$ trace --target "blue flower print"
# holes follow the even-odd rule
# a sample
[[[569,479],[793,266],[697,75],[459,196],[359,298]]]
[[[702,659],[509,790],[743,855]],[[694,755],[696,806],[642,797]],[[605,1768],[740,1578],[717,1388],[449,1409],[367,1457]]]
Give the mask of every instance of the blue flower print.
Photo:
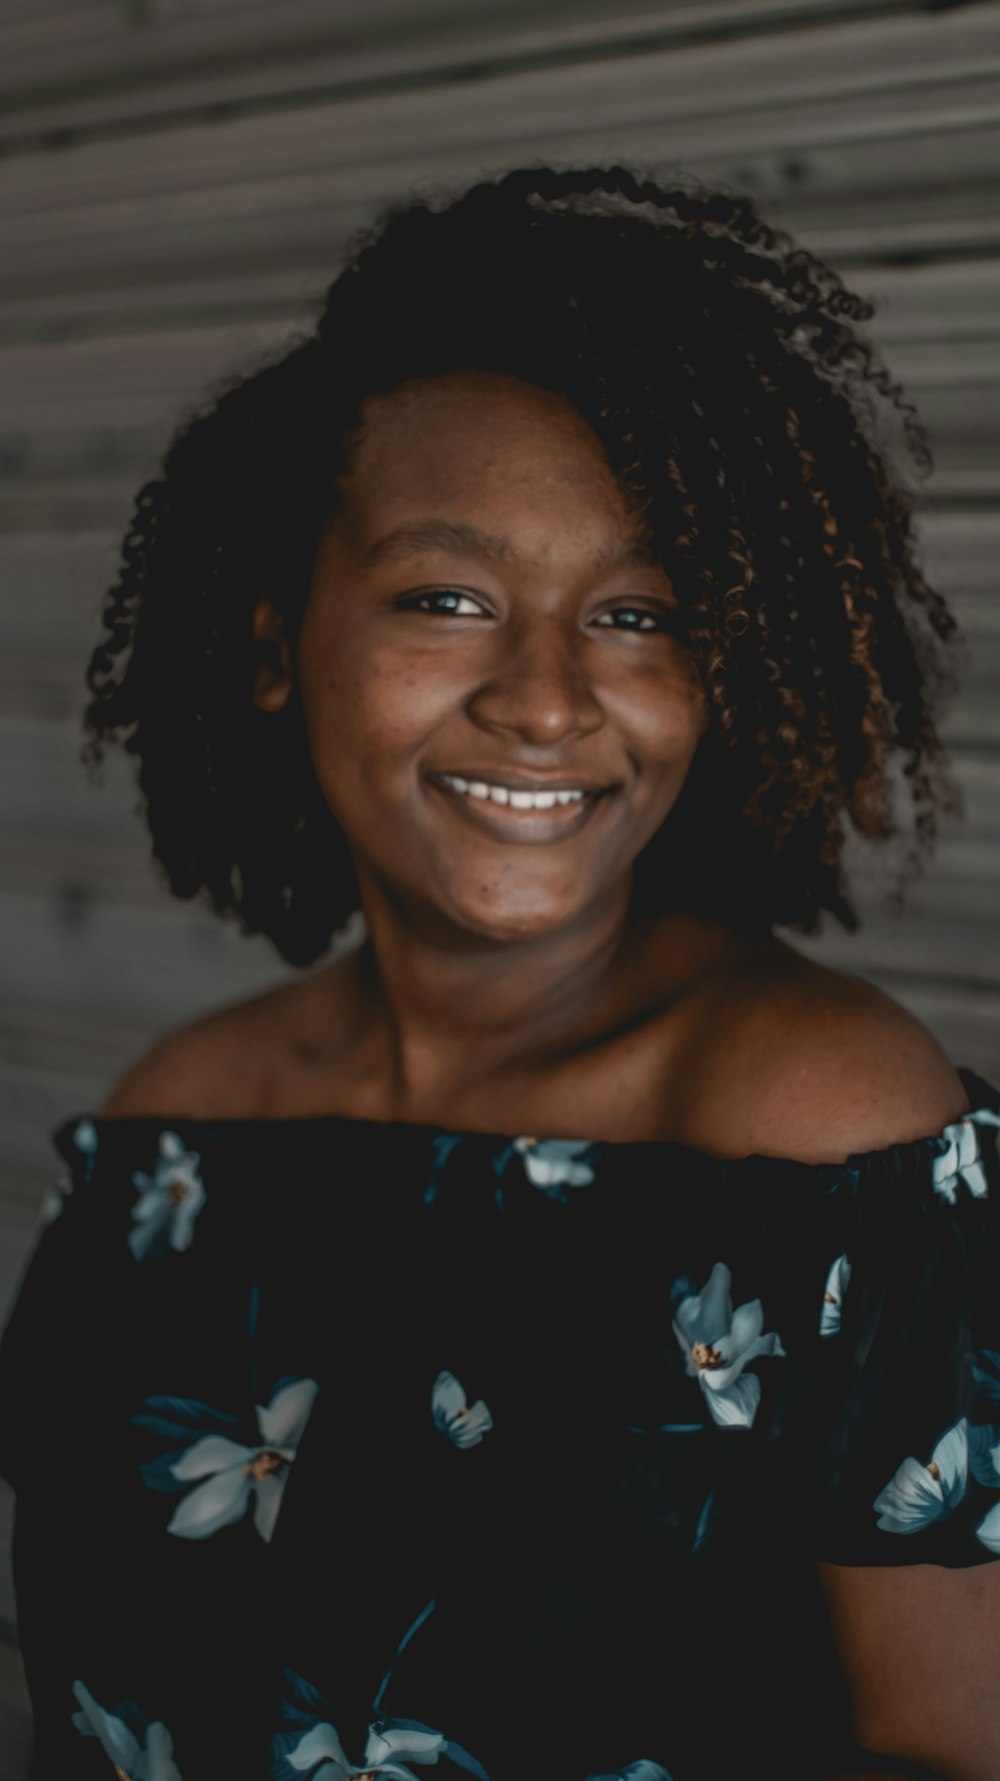
[[[478,1444],[493,1426],[492,1414],[481,1398],[469,1407],[463,1387],[451,1372],[443,1371],[437,1376],[432,1389],[432,1413],[435,1424],[461,1450]]]
[[[686,1373],[698,1380],[713,1420],[721,1426],[752,1427],[760,1401],[761,1387],[756,1374],[745,1372],[750,1362],[762,1356],[785,1356],[785,1351],[776,1333],[763,1334],[764,1315],[759,1298],[732,1310],[730,1269],[719,1261],[713,1267],[708,1281],[699,1293],[679,1298],[672,1327],[685,1358]],[[676,1298],[681,1282],[677,1282],[671,1297]]]
[[[980,1395],[1000,1404],[1000,1352],[982,1348],[973,1355],[973,1376],[975,1385]]]
[[[433,1204],[437,1199],[440,1191],[441,1179],[451,1153],[461,1142],[463,1134],[443,1134],[432,1138],[432,1157],[430,1177],[423,1195],[424,1204]]]
[[[843,1297],[851,1276],[852,1268],[845,1253],[834,1261],[829,1271],[825,1287],[819,1327],[820,1336],[827,1337],[840,1333]]]
[[[718,1496],[716,1490],[711,1490],[703,1503],[690,1550],[690,1557],[694,1557],[704,1548],[713,1535],[719,1517]]]
[[[76,1123],[73,1132],[73,1142],[83,1155],[83,1180],[89,1182],[96,1166],[98,1143],[98,1132],[92,1119],[84,1118]],[[47,1225],[60,1215],[67,1199],[73,1189],[73,1178],[64,1172],[46,1192],[40,1209],[39,1220],[42,1225]]]
[[[98,1146],[98,1135],[95,1123],[89,1118],[83,1118],[77,1122],[73,1134],[74,1145],[80,1150],[84,1158],[84,1179],[89,1181],[95,1169]]]
[[[152,1177],[141,1170],[133,1172],[132,1181],[141,1194],[131,1213],[136,1227],[128,1236],[129,1246],[137,1260],[172,1249],[179,1252],[188,1248],[192,1240],[194,1221],[206,1200],[205,1187],[198,1173],[199,1155],[186,1151],[178,1133],[168,1130],[161,1133],[158,1146],[159,1154]]]
[[[987,1488],[1000,1490],[1000,1424],[971,1425],[968,1430],[969,1452],[969,1468],[976,1480]]]
[[[1000,1555],[1000,1502],[986,1516],[977,1529],[977,1538],[988,1550],[995,1554]]]
[[[959,1182],[963,1181],[972,1197],[986,1197],[988,1189],[981,1157],[980,1137],[976,1126],[990,1126],[1000,1128],[1000,1116],[986,1109],[979,1109],[944,1127],[937,1142],[943,1145],[940,1153],[931,1159],[933,1190],[953,1206],[956,1202]]]
[[[361,1765],[354,1765],[347,1758],[334,1727],[328,1723],[319,1725],[286,1757],[293,1770],[309,1770],[316,1781],[350,1781],[354,1777],[385,1777],[387,1781],[420,1781],[410,1764],[436,1765],[443,1756],[468,1773],[488,1781],[487,1772],[465,1752],[438,1733],[414,1722],[389,1721],[382,1730],[370,1726]],[[321,1766],[313,1768],[318,1759]]]
[[[436,1598],[432,1598],[421,1610],[404,1633],[396,1648],[395,1655],[397,1659],[402,1655],[414,1637],[425,1624],[437,1607]],[[377,1714],[381,1714],[386,1692],[392,1680],[393,1674],[393,1664],[384,1674],[372,1702],[372,1710]]]
[[[436,1765],[441,1759],[481,1781],[490,1781],[483,1766],[460,1746],[420,1722],[396,1717],[370,1726],[360,1766],[350,1762],[327,1712],[328,1704],[320,1692],[289,1668],[285,1673],[292,1690],[292,1702],[282,1703],[283,1716],[294,1724],[295,1730],[277,1735],[272,1741],[271,1775],[277,1781],[352,1781],[358,1777],[385,1777],[385,1781],[420,1781],[410,1764]]]
[[[669,1772],[661,1765],[644,1758],[631,1764],[627,1767],[611,1774],[589,1776],[586,1781],[672,1781]]]
[[[261,1441],[254,1445],[240,1444],[221,1432],[208,1433],[188,1447],[141,1466],[142,1477],[151,1488],[168,1491],[193,1482],[196,1486],[181,1499],[166,1530],[183,1538],[203,1539],[242,1518],[252,1497],[255,1530],[268,1543],[273,1536],[287,1479],[319,1388],[315,1380],[304,1378],[281,1381],[267,1407],[254,1406]],[[150,1413],[132,1418],[137,1425],[175,1436],[199,1427],[237,1426],[237,1418],[222,1417],[207,1406],[188,1400],[148,1398]]]
[[[53,1222],[62,1212],[66,1201],[73,1188],[72,1178],[66,1174],[61,1174],[45,1193],[39,1211],[39,1222],[43,1227]]]
[[[135,1703],[127,1701],[120,1703],[114,1714],[102,1708],[80,1680],[71,1685],[81,1710],[72,1715],[72,1722],[83,1737],[97,1737],[121,1781],[182,1781],[173,1759],[173,1742],[165,1725],[158,1721],[148,1726]]]
[[[938,1442],[929,1462],[923,1464],[914,1457],[906,1458],[888,1484],[875,1499],[873,1506],[878,1515],[877,1526],[885,1531],[901,1534],[915,1533],[950,1515],[964,1497],[969,1469],[969,1448],[967,1420],[962,1417]]]
[[[544,1191],[549,1198],[565,1203],[567,1187],[589,1185],[594,1179],[593,1159],[599,1147],[588,1141],[554,1140],[523,1136],[513,1139],[513,1150],[522,1157],[524,1169],[530,1182]]]

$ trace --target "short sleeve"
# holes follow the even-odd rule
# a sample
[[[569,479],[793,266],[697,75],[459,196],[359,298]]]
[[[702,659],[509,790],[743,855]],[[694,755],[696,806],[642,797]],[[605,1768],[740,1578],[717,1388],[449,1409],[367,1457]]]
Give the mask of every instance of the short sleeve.
[[[863,1159],[852,1173],[852,1200],[843,1247],[831,1257],[821,1317],[820,1370],[814,1407],[818,1484],[815,1500],[815,1556],[830,1563],[872,1566],[928,1564],[967,1568],[1000,1556],[1000,1167],[997,1154],[998,1096],[976,1078],[971,1113],[936,1137]]]
[[[119,1638],[114,1621],[115,1584],[107,1561],[114,1550],[113,1521],[102,1512],[119,1443],[114,1386],[130,1308],[125,1288],[126,1262],[107,1239],[105,1182],[93,1121],[83,1119],[61,1130],[61,1167],[54,1171],[35,1242],[22,1273],[0,1343],[0,1471],[16,1492],[12,1556],[20,1643],[33,1710],[36,1766],[42,1776],[70,1770],[83,1778],[98,1774],[99,1746],[83,1745],[71,1717],[77,1706],[71,1687]]]
[[[60,1126],[52,1137],[63,1160],[0,1343],[0,1469],[15,1490],[13,1562],[19,1637],[32,1707],[37,1774],[99,1781],[115,1762],[120,1772],[176,1776],[168,1748],[200,1749],[189,1722],[204,1732],[204,1765],[184,1759],[184,1781],[228,1767],[219,1742],[232,1754],[232,1773],[250,1773],[273,1659],[268,1596],[250,1531],[224,1548],[165,1538],[165,1521],[175,1499],[164,1496],[156,1469],[145,1465],[150,1395],[174,1390],[162,1415],[193,1413],[185,1393],[204,1376],[208,1403],[244,1348],[246,1294],[238,1249],[228,1276],[220,1270],[221,1237],[201,1210],[204,1182],[215,1184],[199,1138],[188,1149],[174,1130],[162,1131],[153,1123],[83,1119]],[[230,1441],[237,1485],[251,1455]],[[146,1770],[156,1750],[163,1764]]]
[[[87,1215],[88,1189],[97,1167],[97,1132],[93,1121],[84,1118],[60,1128],[57,1144],[62,1163],[43,1201],[39,1228],[17,1286],[0,1342],[0,1473],[17,1492],[35,1476],[50,1476],[55,1455],[85,1439],[88,1385],[112,1320],[104,1314],[114,1303],[114,1282],[108,1275],[110,1253],[93,1218]]]

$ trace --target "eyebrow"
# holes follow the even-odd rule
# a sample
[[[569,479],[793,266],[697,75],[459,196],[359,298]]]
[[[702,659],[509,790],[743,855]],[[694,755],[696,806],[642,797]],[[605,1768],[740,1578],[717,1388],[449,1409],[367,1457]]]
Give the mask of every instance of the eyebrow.
[[[371,563],[394,559],[421,551],[438,550],[467,555],[476,555],[494,560],[508,559],[512,554],[508,541],[501,536],[486,532],[472,525],[431,518],[417,521],[393,530],[374,543],[367,552],[366,560]]]
[[[470,524],[430,518],[398,527],[375,542],[365,554],[369,564],[393,560],[424,551],[442,551],[468,556],[476,556],[493,561],[511,561],[519,554],[503,535],[485,531]],[[612,547],[598,555],[595,567],[602,573],[639,563],[648,564],[653,561],[648,544],[636,541],[619,548]]]

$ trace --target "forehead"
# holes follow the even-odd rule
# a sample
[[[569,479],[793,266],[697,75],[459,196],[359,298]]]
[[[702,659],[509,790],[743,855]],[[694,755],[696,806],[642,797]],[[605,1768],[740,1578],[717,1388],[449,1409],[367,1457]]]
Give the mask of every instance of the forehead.
[[[342,516],[361,542],[415,518],[436,514],[523,539],[535,553],[558,533],[572,533],[580,546],[604,550],[610,542],[637,538],[639,526],[608,464],[601,443],[573,404],[562,396],[499,373],[463,372],[416,380],[366,402],[349,472],[341,484]]]

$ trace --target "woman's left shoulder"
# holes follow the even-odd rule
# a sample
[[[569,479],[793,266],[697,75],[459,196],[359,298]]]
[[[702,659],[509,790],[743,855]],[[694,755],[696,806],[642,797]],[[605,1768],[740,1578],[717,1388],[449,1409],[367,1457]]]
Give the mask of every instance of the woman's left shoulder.
[[[968,1096],[955,1067],[927,1026],[895,999],[871,983],[808,958],[782,941],[750,952],[720,987],[691,1081],[690,1114],[703,1131],[723,1120],[729,1154],[761,1153],[791,1157],[810,1163],[842,1162],[851,1155],[935,1135],[969,1110]]]

